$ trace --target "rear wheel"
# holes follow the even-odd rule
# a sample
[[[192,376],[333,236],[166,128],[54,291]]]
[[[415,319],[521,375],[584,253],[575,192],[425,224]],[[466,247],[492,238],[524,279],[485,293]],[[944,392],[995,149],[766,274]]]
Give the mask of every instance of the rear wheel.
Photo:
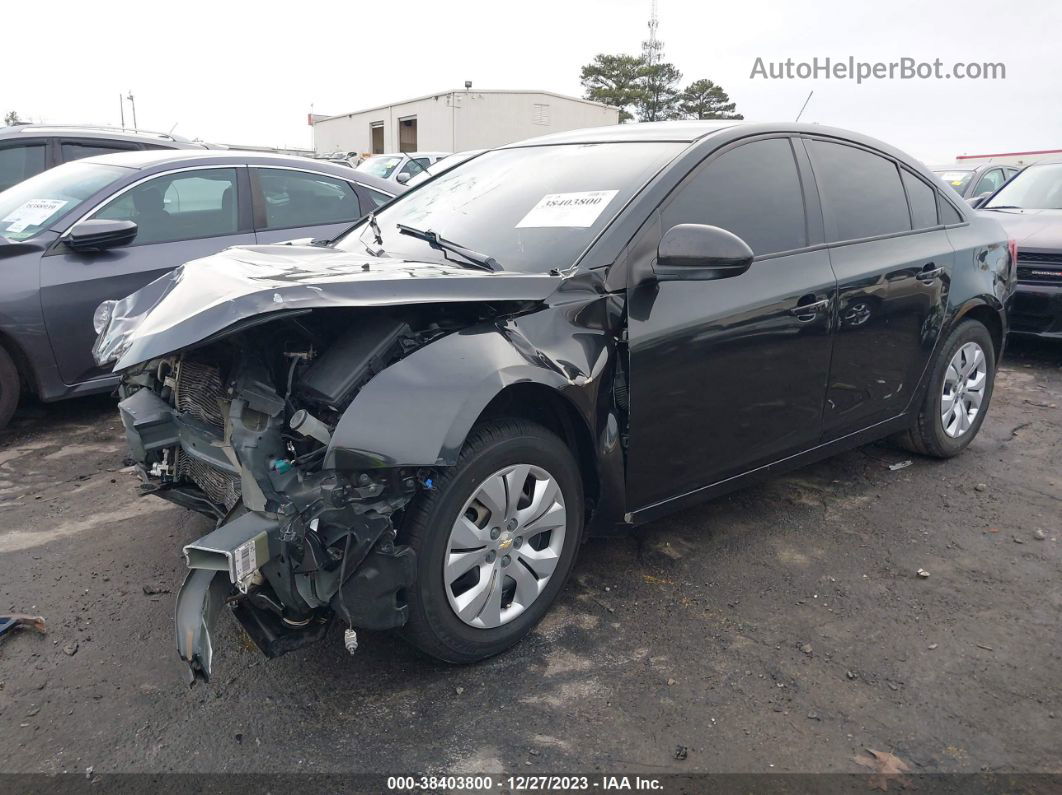
[[[958,325],[945,341],[933,366],[927,391],[920,409],[910,429],[898,439],[901,445],[917,453],[942,458],[955,456],[969,445],[980,429],[988,409],[994,385],[995,353],[992,337],[984,325],[974,320],[967,320]]]
[[[417,552],[418,575],[409,598],[410,614],[402,634],[417,648],[446,662],[469,663],[500,653],[520,640],[541,619],[560,591],[572,568],[582,532],[583,506],[581,480],[575,460],[566,445],[546,428],[524,420],[494,420],[473,429],[456,466],[440,475],[433,490],[421,496],[405,516],[400,538]]]
[[[10,355],[4,348],[0,346],[0,429],[7,426],[18,404],[21,386],[20,379],[17,369]]]

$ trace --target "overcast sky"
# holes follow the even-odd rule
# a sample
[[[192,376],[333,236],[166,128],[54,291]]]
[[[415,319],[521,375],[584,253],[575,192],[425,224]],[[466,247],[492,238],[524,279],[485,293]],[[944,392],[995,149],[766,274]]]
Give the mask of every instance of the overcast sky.
[[[579,69],[599,52],[637,52],[647,30],[650,0],[536,0],[527,3],[406,0],[402,3],[312,2],[239,2],[187,0],[175,3],[53,1],[46,4],[8,2],[4,8],[0,111],[16,110],[24,119],[54,123],[119,124],[119,94],[134,91],[139,126],[218,142],[309,147],[312,141],[307,112],[336,114],[463,86],[466,79],[481,89],[541,89],[580,96]],[[1009,3],[987,0],[890,1],[873,3],[827,0],[800,2],[659,0],[660,32],[666,55],[690,81],[705,76],[721,84],[749,120],[792,120],[811,89],[815,92],[802,120],[854,129],[881,138],[927,161],[949,162],[956,154],[1062,148],[1062,95],[1057,35],[1062,28],[1062,1],[1046,0]],[[757,57],[775,61],[849,58],[866,61],[923,60],[1003,62],[1006,80],[879,80],[862,83],[825,79],[769,81],[749,77]]]

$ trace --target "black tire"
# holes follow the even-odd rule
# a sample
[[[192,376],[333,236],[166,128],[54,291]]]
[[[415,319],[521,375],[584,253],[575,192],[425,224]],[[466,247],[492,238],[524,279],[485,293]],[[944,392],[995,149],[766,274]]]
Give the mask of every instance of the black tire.
[[[897,443],[915,453],[938,458],[949,458],[957,455],[969,445],[976,436],[986,416],[993,392],[996,360],[995,346],[988,330],[983,324],[975,320],[967,320],[962,322],[952,331],[944,342],[933,364],[926,393],[909,430],[896,438]],[[986,366],[986,384],[980,408],[970,427],[959,436],[953,437],[946,434],[941,416],[941,404],[945,376],[950,362],[960,348],[970,342],[978,344],[985,354]]]
[[[0,429],[6,427],[17,407],[19,400],[21,388],[19,373],[10,355],[4,348],[0,345]]]
[[[521,640],[547,612],[569,576],[581,541],[584,509],[582,483],[577,463],[568,447],[552,432],[533,422],[520,419],[495,419],[476,426],[470,433],[456,465],[440,473],[432,491],[421,494],[407,510],[399,532],[399,542],[412,546],[417,555],[417,578],[408,596],[409,620],[400,633],[410,643],[428,655],[449,663],[472,663],[503,652]],[[443,561],[448,552],[449,536],[459,513],[481,483],[500,470],[514,464],[528,464],[547,470],[560,488],[567,517],[564,538],[556,568],[540,594],[517,617],[495,628],[473,627],[461,620],[450,605],[443,574]]]

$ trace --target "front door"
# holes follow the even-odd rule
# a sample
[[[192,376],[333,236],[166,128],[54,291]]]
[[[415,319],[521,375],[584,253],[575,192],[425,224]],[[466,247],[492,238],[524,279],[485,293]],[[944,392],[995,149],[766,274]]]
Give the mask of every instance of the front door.
[[[681,223],[711,224],[729,230],[746,241],[757,257],[747,272],[735,277],[710,281],[663,281],[631,286],[628,291],[628,331],[630,378],[630,425],[628,459],[628,505],[635,511],[729,478],[815,445],[819,436],[830,357],[832,310],[836,284],[826,251],[808,249],[821,241],[821,222],[815,203],[810,225],[793,145],[787,137],[759,139],[725,149],[696,168],[660,208],[658,218],[635,241],[630,258],[654,257],[662,232]]]
[[[241,212],[238,168],[187,169],[151,178],[115,196],[90,217],[101,219],[133,220],[139,229],[132,244],[95,254],[77,253],[60,244],[41,260],[41,299],[46,327],[63,382],[74,385],[105,373],[95,365],[91,352],[95,336],[92,320],[95,309],[105,300],[123,298],[183,263],[215,253],[228,246],[255,243],[247,214]],[[208,274],[189,272],[189,278],[209,278]]]

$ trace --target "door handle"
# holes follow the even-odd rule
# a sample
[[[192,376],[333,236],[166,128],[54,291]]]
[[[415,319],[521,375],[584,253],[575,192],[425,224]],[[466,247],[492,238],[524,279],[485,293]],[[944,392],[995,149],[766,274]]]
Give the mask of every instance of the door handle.
[[[934,263],[927,263],[921,271],[917,274],[917,278],[921,281],[930,282],[941,276],[943,272],[943,269],[939,267],[934,267]]]
[[[830,302],[829,298],[814,302],[799,305],[790,309],[788,313],[801,320],[808,321],[812,319],[818,314],[825,311],[829,308]]]

